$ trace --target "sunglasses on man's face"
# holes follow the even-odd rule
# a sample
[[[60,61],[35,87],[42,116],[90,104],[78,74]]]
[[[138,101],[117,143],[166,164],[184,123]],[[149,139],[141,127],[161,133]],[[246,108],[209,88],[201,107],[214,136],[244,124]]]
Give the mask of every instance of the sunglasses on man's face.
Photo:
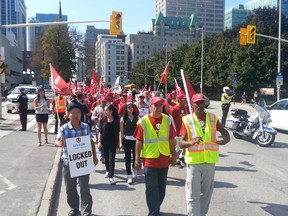
[[[128,108],[133,108],[133,105],[129,106],[126,107]]]

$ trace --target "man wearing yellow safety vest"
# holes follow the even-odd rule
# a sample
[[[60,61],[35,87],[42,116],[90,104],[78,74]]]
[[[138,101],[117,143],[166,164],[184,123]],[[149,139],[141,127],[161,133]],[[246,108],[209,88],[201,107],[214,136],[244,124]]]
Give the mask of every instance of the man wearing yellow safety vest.
[[[226,87],[223,87],[223,92],[221,97],[222,109],[222,118],[221,122],[224,128],[226,125],[226,120],[229,110],[231,103],[232,100],[235,95],[233,95],[229,96],[230,88],[228,86],[224,86]]]
[[[57,134],[58,130],[59,121],[58,118],[60,119],[60,127],[65,123],[64,121],[64,117],[66,112],[66,108],[68,104],[66,99],[62,96],[64,95],[58,95],[53,101],[52,103],[53,107],[53,112],[55,116],[55,125],[54,134]]]
[[[218,160],[218,153],[219,145],[224,145],[230,141],[230,136],[227,130],[225,130],[219,121],[217,116],[211,113],[205,112],[205,96],[202,94],[194,94],[192,97],[192,104],[193,114],[183,117],[183,121],[180,132],[180,139],[179,143],[180,147],[186,149],[185,161],[187,165],[186,185],[185,185],[187,209],[188,216],[204,216],[207,214],[214,186],[215,164]],[[221,133],[220,139],[217,139],[217,130]]]
[[[134,168],[138,170],[141,169],[141,158],[143,158],[143,162],[146,186],[146,201],[149,212],[148,216],[158,216],[160,213],[160,208],[165,196],[167,177],[168,169],[169,165],[175,165],[177,156],[175,150],[176,141],[175,140],[176,132],[172,124],[172,118],[162,113],[164,103],[164,99],[159,97],[155,97],[151,99],[150,108],[151,113],[143,117],[138,121],[134,136],[136,139],[136,152]]]

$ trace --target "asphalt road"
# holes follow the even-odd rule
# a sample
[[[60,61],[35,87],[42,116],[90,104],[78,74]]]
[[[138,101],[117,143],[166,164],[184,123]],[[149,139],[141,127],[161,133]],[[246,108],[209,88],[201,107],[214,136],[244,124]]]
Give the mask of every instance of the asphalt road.
[[[268,148],[262,148],[248,140],[236,140],[231,135],[231,143],[221,147],[220,154],[220,161],[216,167],[215,187],[210,207],[209,216],[243,216],[264,216],[268,215],[283,216],[288,216],[288,175],[287,171],[288,157],[288,135],[280,132],[276,137],[274,145]],[[52,210],[49,215],[67,215],[69,210],[62,180],[56,178],[59,159],[60,154],[52,143],[41,147],[37,147],[37,135],[35,131],[36,126],[33,114],[29,115],[29,130],[25,132],[18,132],[19,124],[18,115],[2,116],[7,119],[0,122],[0,215],[26,216],[37,215],[43,216],[48,214],[48,210],[52,205]],[[117,154],[115,177],[116,185],[112,186],[104,176],[104,165],[100,164],[95,167],[95,173],[90,176],[91,193],[94,201],[93,208],[94,215],[147,215],[147,209],[145,199],[145,188],[143,175],[138,176],[133,185],[127,185],[124,164],[124,155],[122,151]],[[170,167],[168,177],[166,196],[161,208],[162,215],[186,215],[185,195],[184,190],[186,170],[175,167]],[[211,106],[206,110],[221,115],[220,103],[211,101]],[[232,108],[244,108],[248,110],[249,114],[253,114],[253,109],[247,105],[234,104]],[[50,193],[55,185],[60,185],[59,189],[53,198]],[[49,129],[53,132],[53,121],[49,121]],[[51,132],[48,139],[52,141],[55,137]]]

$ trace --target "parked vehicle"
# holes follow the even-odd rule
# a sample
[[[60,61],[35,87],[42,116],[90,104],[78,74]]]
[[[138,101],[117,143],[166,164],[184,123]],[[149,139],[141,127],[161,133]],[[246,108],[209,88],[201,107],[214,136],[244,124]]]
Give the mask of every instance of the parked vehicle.
[[[288,99],[284,99],[280,100],[267,107],[271,116],[272,121],[269,125],[277,129],[288,131],[288,124],[286,121],[288,118]]]
[[[24,92],[27,96],[29,100],[28,105],[28,111],[34,110],[34,100],[37,95],[38,87],[30,86],[17,86],[19,87],[15,87],[7,97],[6,104],[6,109],[7,113],[11,113],[15,110],[16,112],[17,104],[17,99],[20,93],[20,88],[24,88]]]
[[[256,140],[260,147],[267,147],[273,144],[277,133],[275,129],[267,125],[271,122],[271,117],[268,111],[263,107],[256,104],[254,108],[256,112],[253,116],[249,116],[247,110],[237,109],[231,109],[231,115],[233,116],[228,116],[226,121],[226,125],[227,129],[231,130],[235,138],[238,139],[245,137]]]

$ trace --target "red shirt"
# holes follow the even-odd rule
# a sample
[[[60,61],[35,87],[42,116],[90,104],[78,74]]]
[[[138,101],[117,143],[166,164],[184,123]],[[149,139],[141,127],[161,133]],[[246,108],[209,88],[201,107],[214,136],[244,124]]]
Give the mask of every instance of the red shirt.
[[[198,117],[199,123],[200,121],[200,127],[201,125],[203,132],[205,128],[206,116],[205,114],[204,116]],[[179,136],[183,136],[186,137],[187,135],[187,133],[186,128],[184,123],[182,123],[180,131]],[[222,125],[219,121],[219,119],[216,124],[216,130],[219,131],[223,130],[223,126]]]
[[[144,158],[143,160],[145,168],[146,167],[161,168],[165,168],[169,166],[170,164],[170,156],[165,156],[160,153],[160,156],[157,158]],[[148,117],[155,130],[157,135],[159,130],[159,129],[156,128],[160,128],[159,124],[161,124],[162,120],[162,116],[158,118],[153,118],[149,113]],[[143,141],[143,129],[141,125],[139,124],[136,129],[133,136],[137,139],[135,140]],[[169,140],[174,138],[176,136],[176,132],[172,124],[170,125],[169,134]]]
[[[188,114],[189,112],[186,106],[180,107],[179,105],[175,105],[170,111],[171,111],[171,115],[173,118],[175,123],[177,134],[178,137],[179,135],[182,123],[182,117]]]
[[[171,101],[172,102],[165,101],[164,103],[165,109],[168,115],[169,114],[170,115],[171,114],[171,110],[176,104],[175,103]]]

